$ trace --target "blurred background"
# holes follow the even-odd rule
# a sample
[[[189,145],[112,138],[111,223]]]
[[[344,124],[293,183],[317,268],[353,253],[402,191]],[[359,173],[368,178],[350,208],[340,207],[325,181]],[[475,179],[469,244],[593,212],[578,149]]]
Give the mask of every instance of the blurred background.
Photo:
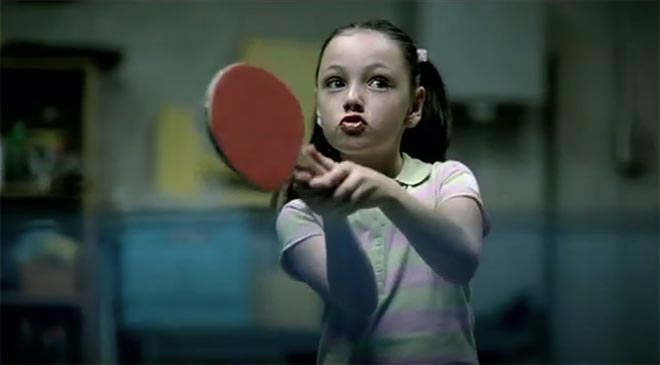
[[[216,157],[204,134],[202,105],[206,86],[217,69],[240,60],[265,67],[281,77],[296,93],[309,117],[313,106],[313,71],[321,42],[336,27],[358,19],[387,18],[411,34],[443,73],[450,92],[455,120],[450,158],[464,161],[476,174],[494,227],[486,241],[480,267],[472,283],[479,353],[483,363],[659,363],[658,178],[659,91],[658,1],[465,2],[417,1],[3,1],[1,8],[1,108],[2,156],[1,233],[2,363],[234,363],[295,364],[314,363],[322,307],[311,291],[281,273],[269,195],[250,190]]]

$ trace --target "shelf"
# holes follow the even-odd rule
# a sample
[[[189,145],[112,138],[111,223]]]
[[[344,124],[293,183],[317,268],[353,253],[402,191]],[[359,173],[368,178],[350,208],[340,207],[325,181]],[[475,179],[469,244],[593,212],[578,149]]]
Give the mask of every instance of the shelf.
[[[82,306],[78,297],[69,297],[41,296],[29,295],[17,293],[2,293],[1,298],[2,306],[11,306],[34,307],[62,307],[77,308]]]
[[[28,200],[56,202],[80,202],[82,199],[82,197],[78,195],[52,194],[45,193],[41,194],[33,193],[35,194],[27,193],[1,193],[0,198],[3,200],[11,201]]]
[[[66,211],[71,210],[77,210],[81,208],[83,200],[81,196],[72,195],[46,194],[8,194],[2,193],[0,196],[0,206],[2,207],[2,211],[26,210],[33,210],[35,209],[39,211],[46,210],[62,210]]]
[[[79,195],[73,195],[57,193],[46,193],[14,192],[4,192],[0,194],[0,198],[4,200],[37,200],[57,202],[82,201],[82,197]]]
[[[34,183],[24,182],[4,182],[0,196],[5,197],[22,197],[35,198],[62,197],[69,198],[79,196],[81,193],[75,194],[74,193],[73,186],[67,190],[61,187],[57,186],[47,191],[38,190]],[[79,186],[76,190],[80,190]]]
[[[45,44],[29,41],[11,41],[5,43],[2,47],[2,53],[4,60],[16,60],[17,63],[24,67],[27,60],[35,64],[34,67],[45,67],[43,59],[48,58],[49,62],[45,64],[54,67],[63,64],[69,63],[73,60],[88,59],[97,67],[103,71],[109,71],[119,66],[122,60],[122,55],[120,51],[114,48],[101,46],[94,46],[83,44]]]

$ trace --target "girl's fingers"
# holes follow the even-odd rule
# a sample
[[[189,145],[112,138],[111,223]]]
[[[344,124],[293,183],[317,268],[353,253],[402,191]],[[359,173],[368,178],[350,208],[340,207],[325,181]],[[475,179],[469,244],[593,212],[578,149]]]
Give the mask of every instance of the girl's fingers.
[[[320,153],[313,145],[309,145],[312,147],[309,150],[310,156],[324,168],[329,171],[333,169],[337,163],[336,162]]]
[[[323,189],[328,189],[333,188],[343,181],[349,174],[350,171],[344,168],[340,165],[338,165],[329,172],[324,174],[320,176],[313,177],[309,182],[310,187],[314,188]]]
[[[312,175],[309,171],[296,169],[293,174],[294,179],[298,182],[303,182],[307,183],[312,179]]]
[[[360,185],[360,179],[357,174],[353,174],[348,176],[347,178],[342,181],[340,185],[336,188],[333,194],[333,199],[337,201],[343,202],[349,200],[353,193]]]
[[[306,145],[302,150],[299,156],[297,164],[301,167],[311,170],[314,175],[318,175],[323,174],[330,170],[326,168],[323,164],[319,163],[316,158],[312,155],[313,145]]]
[[[353,204],[361,204],[362,201],[368,200],[373,191],[372,189],[368,189],[365,185],[360,185],[354,190],[353,191],[349,199],[352,205]]]
[[[296,167],[299,169],[303,169],[308,170],[315,175],[324,174],[326,171],[323,166],[318,163],[310,156],[302,152],[298,160]]]

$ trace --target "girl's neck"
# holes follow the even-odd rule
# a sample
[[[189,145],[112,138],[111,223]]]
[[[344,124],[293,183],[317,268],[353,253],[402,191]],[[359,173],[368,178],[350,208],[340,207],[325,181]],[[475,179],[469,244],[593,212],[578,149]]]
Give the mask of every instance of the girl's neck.
[[[403,165],[403,157],[398,149],[385,156],[381,155],[357,155],[341,154],[342,160],[349,160],[361,165],[375,170],[391,178],[395,178],[401,170]]]

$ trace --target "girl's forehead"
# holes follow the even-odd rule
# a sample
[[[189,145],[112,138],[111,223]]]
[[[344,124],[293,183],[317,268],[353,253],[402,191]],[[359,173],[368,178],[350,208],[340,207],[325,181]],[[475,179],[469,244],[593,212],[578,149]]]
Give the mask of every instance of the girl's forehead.
[[[324,52],[321,62],[321,68],[328,67],[332,65],[347,66],[345,67],[364,64],[381,63],[393,69],[399,68],[404,66],[403,54],[397,42],[386,35],[377,31],[365,30],[353,30],[341,34],[332,39],[328,44]]]

